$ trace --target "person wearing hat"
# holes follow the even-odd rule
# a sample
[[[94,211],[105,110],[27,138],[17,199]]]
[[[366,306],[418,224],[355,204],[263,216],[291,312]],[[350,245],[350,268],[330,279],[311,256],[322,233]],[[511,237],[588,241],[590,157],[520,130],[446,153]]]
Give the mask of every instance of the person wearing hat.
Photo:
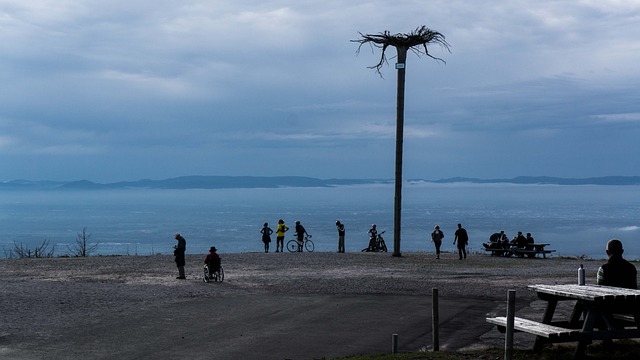
[[[440,253],[440,249],[442,242],[443,237],[444,239],[444,234],[440,229],[439,225],[435,225],[434,230],[431,234],[431,241],[434,243],[436,251],[436,259],[439,259]]]
[[[220,271],[221,259],[219,255],[218,256],[216,247],[212,246],[209,251],[209,253],[205,259],[204,264],[208,265],[209,271],[209,278],[213,277],[213,273]]]
[[[178,244],[174,246],[174,252],[175,260],[179,273],[178,279],[186,279],[184,270],[185,262],[186,239],[177,232],[174,237],[175,240],[178,241]]]
[[[605,251],[608,256],[608,262],[599,267],[597,274],[597,284],[602,285],[626,288],[633,289],[637,289],[637,270],[634,265],[621,257],[624,251],[621,241],[617,239],[612,239],[607,242]]]

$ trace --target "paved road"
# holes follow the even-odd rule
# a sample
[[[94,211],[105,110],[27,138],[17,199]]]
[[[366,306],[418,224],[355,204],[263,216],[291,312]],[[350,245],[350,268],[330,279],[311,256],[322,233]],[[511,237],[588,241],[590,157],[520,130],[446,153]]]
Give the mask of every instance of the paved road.
[[[370,353],[388,353],[391,349],[392,334],[399,334],[399,352],[415,351],[431,344],[431,297],[399,295],[240,295],[205,299],[197,298],[159,308],[148,308],[133,315],[117,314],[99,320],[90,328],[73,327],[63,333],[55,343],[41,344],[36,337],[27,343],[15,344],[21,349],[15,352],[15,346],[4,347],[0,354],[3,359],[167,359],[175,358],[194,359],[308,359]],[[449,350],[458,349],[472,343],[492,327],[484,322],[485,314],[495,308],[495,303],[490,300],[441,298],[440,302],[440,348]]]

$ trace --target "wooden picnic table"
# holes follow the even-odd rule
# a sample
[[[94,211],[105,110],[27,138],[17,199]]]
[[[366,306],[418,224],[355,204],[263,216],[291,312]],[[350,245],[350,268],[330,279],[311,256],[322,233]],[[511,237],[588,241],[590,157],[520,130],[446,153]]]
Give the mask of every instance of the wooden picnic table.
[[[563,284],[565,285],[528,285],[529,290],[535,291],[540,299],[546,301],[547,305],[541,322],[516,317],[514,323],[514,330],[526,332],[537,335],[533,350],[540,351],[543,345],[549,343],[578,342],[574,356],[577,360],[583,357],[587,345],[594,340],[601,340],[610,341],[614,339],[640,338],[640,290],[594,285]],[[554,315],[558,301],[576,301],[573,311],[568,319],[554,320]],[[507,322],[506,316],[505,317],[487,318],[487,322],[493,323],[504,329]]]
[[[543,258],[546,258],[546,255],[556,251],[554,250],[545,249],[545,247],[551,245],[547,243],[535,243],[533,244],[529,244],[524,248],[517,248],[513,249],[513,254],[517,256],[524,257],[525,255],[529,257],[534,257],[537,255],[542,255]]]
[[[536,292],[540,299],[547,301],[547,306],[542,320],[543,324],[562,324],[570,329],[579,329],[578,337],[578,344],[575,354],[575,358],[581,358],[587,345],[594,340],[607,340],[631,338],[640,338],[640,290],[594,285],[564,284],[566,285],[529,285],[529,289]],[[572,314],[566,321],[554,322],[553,316],[558,302],[572,300],[576,301]],[[537,337],[534,348],[539,349],[544,343],[549,342],[543,338]]]
[[[536,250],[540,251],[544,250],[545,247],[551,245],[548,243],[533,243],[535,244],[530,244],[527,246],[531,246]]]
[[[491,255],[498,256],[504,256],[509,257],[514,255],[521,257],[527,256],[528,257],[534,257],[541,254],[543,258],[546,258],[546,255],[556,251],[555,250],[545,249],[545,247],[551,245],[548,243],[539,243],[529,244],[524,248],[511,245],[506,248],[491,247],[487,245],[489,243],[485,243],[484,246],[485,251],[491,252]]]

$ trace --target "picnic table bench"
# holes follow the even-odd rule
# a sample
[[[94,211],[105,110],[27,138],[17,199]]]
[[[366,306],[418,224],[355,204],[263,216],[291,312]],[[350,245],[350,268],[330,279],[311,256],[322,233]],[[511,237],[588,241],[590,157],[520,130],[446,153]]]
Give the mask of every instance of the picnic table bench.
[[[487,247],[485,243],[484,245],[484,250],[490,252],[490,255],[495,256],[505,256],[505,252],[509,252],[509,250],[502,248],[495,248]]]
[[[515,246],[511,246],[507,248],[500,248],[488,246],[486,242],[483,246],[484,246],[484,250],[490,252],[492,256],[504,256],[508,257],[513,255],[521,257],[527,256],[528,257],[535,257],[538,255],[542,255],[543,258],[546,258],[546,255],[554,252],[557,250],[545,249],[545,247],[551,245],[547,243],[541,243],[531,244],[526,247],[528,248],[520,248]]]
[[[546,255],[556,251],[556,250],[545,249],[545,247],[551,245],[547,243],[541,243],[539,244],[531,244],[526,247],[533,247],[533,249],[527,249],[517,248],[513,249],[514,255],[519,256],[523,256],[534,257],[537,255],[542,255],[543,258],[546,258]]]
[[[544,323],[518,317],[514,317],[514,330],[529,333],[549,339],[550,342],[554,342],[577,341],[579,338],[579,329],[572,329]],[[507,322],[507,317],[494,317],[492,318],[486,318],[487,322],[497,325],[500,332],[504,332],[506,330]]]
[[[594,285],[529,285],[529,289],[536,292],[539,298],[547,302],[547,306],[540,322],[514,316],[513,330],[537,335],[533,350],[539,351],[544,344],[568,342],[577,342],[574,358],[579,359],[583,357],[587,345],[595,340],[604,340],[640,338],[640,290]],[[554,321],[554,315],[558,301],[575,300],[574,309],[569,318],[563,321]],[[487,322],[498,326],[498,330],[505,331],[508,321],[506,317],[485,318]]]

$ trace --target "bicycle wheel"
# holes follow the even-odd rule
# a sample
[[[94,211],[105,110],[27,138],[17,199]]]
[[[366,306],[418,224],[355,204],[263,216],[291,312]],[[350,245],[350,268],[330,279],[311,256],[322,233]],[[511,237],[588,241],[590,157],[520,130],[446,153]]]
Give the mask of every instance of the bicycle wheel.
[[[314,250],[314,243],[310,240],[306,240],[304,246],[305,244],[305,249],[309,252],[313,252]]]
[[[298,250],[298,241],[296,240],[289,240],[291,241],[287,242],[287,249],[291,252],[297,252]]]
[[[206,283],[208,283],[210,279],[209,278],[209,270],[208,265],[206,265],[204,266],[203,277],[203,281]]]
[[[380,242],[378,247],[380,252],[387,252],[387,247],[385,242],[381,237]]]

